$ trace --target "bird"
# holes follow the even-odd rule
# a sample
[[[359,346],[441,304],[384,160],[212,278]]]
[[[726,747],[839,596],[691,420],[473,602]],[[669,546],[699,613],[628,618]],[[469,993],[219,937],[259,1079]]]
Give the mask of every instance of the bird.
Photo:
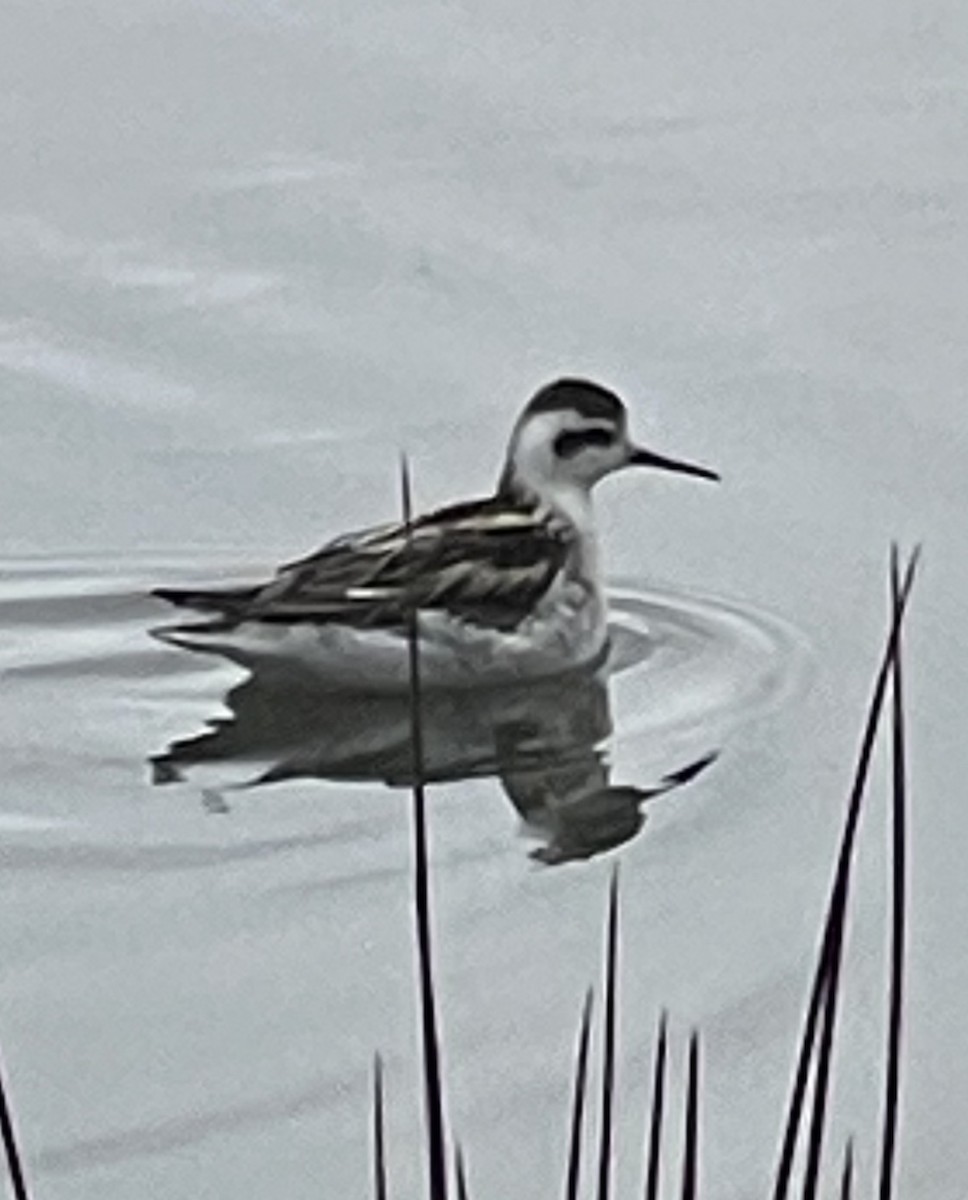
[[[218,653],[245,666],[278,659],[294,662],[340,688],[355,684],[406,690],[410,681],[409,631],[417,620],[423,686],[462,687],[552,675],[603,661],[608,646],[608,612],[591,490],[605,477],[629,468],[643,467],[716,481],[720,475],[705,467],[660,455],[632,441],[625,404],[613,390],[587,379],[565,376],[542,386],[529,400],[513,426],[496,490],[487,497],[454,503],[418,516],[341,535],[307,556],[283,564],[268,581],[252,585],[204,589],[157,587],[152,595],[205,616],[201,622],[162,627],[153,631],[161,640],[183,648]]]

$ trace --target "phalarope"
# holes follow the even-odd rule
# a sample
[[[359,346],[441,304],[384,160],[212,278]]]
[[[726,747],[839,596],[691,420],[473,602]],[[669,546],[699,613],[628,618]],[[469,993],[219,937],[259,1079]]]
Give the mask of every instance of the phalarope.
[[[311,555],[283,565],[268,583],[211,590],[158,588],[153,593],[164,600],[215,616],[205,622],[156,630],[163,640],[192,649],[209,650],[249,665],[253,658],[294,660],[338,685],[406,687],[409,676],[406,633],[408,613],[419,610],[422,680],[427,685],[468,686],[557,673],[602,658],[607,646],[607,611],[591,502],[592,487],[609,474],[630,466],[650,467],[715,480],[716,472],[635,446],[628,435],[626,407],[612,391],[585,379],[565,378],[546,385],[532,397],[513,428],[499,485],[491,497],[450,505],[404,523],[387,524],[338,537]]]

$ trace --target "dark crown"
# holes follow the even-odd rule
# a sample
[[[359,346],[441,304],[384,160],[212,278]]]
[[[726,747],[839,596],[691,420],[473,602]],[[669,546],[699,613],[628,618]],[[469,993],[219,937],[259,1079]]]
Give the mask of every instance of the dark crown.
[[[579,378],[562,378],[543,387],[532,397],[524,412],[525,417],[538,414],[565,411],[577,412],[585,419],[606,421],[618,425],[625,420],[625,408],[621,400],[610,390],[591,381]]]

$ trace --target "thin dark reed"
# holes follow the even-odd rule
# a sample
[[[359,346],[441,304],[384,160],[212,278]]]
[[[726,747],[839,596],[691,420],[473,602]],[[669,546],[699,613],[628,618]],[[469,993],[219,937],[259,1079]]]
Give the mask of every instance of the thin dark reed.
[[[604,998],[604,1020],[600,1142],[599,1147],[598,1200],[608,1200],[610,1191],[612,1158],[612,1126],[616,1041],[616,1006],[618,939],[618,866],[613,871],[610,886],[607,925],[607,944]]]
[[[664,1107],[665,1081],[667,1050],[667,1014],[663,1009],[659,1021],[654,1066],[645,1189],[644,1194],[646,1200],[658,1200],[660,1180],[661,1158],[661,1143]]]
[[[919,551],[915,550],[908,563],[892,618],[890,630],[872,692],[850,793],[835,875],[804,1025],[773,1192],[774,1200],[787,1200],[789,1186],[821,1004],[824,1000],[834,954],[839,954],[840,946],[835,947],[837,914],[846,908],[853,848],[862,801],[889,678],[901,628],[917,567]]]
[[[436,999],[433,974],[431,919],[426,823],[426,801],[424,779],[424,743],[422,722],[419,635],[419,617],[415,607],[408,612],[408,642],[413,780],[412,788],[414,849],[414,903],[419,975],[426,1114],[429,1200],[447,1200],[446,1146]],[[401,461],[401,485],[403,517],[409,539],[411,535],[412,507],[409,469],[405,456]]]
[[[841,1179],[841,1183],[840,1200],[851,1200],[853,1188],[853,1140],[849,1138],[846,1147]]]
[[[879,1187],[879,1200],[892,1200],[899,1110],[900,1078],[900,1060],[903,1020],[906,900],[906,826],[907,822],[906,747],[902,661],[903,642],[899,631],[892,672],[892,901],[888,1029],[886,1053],[884,1114]],[[891,602],[895,613],[900,602],[900,583],[897,545],[893,545],[891,556]]]
[[[388,1194],[385,1152],[383,1071],[381,1056],[377,1053],[374,1059],[373,1082],[373,1152],[374,1194],[375,1200],[387,1200]]]
[[[462,1149],[458,1143],[455,1149],[455,1172],[457,1192],[457,1200],[469,1200],[469,1194],[466,1177],[466,1173]]]
[[[26,1178],[16,1138],[11,1107],[8,1097],[2,1069],[0,1067],[0,1133],[2,1137],[10,1182],[15,1200],[28,1200],[29,1195],[26,1182]]]
[[[682,1186],[682,1200],[696,1200],[698,1193],[699,1129],[699,1032],[694,1030],[690,1038],[683,1157]]]
[[[582,1014],[576,1055],[569,1151],[565,1185],[565,1200],[577,1200],[581,1175],[583,1123],[587,1085],[587,1070],[593,1000],[593,989],[586,991]]]
[[[814,1097],[808,1134],[808,1147],[802,1195],[804,1200],[816,1200],[822,1156],[829,1091],[841,972],[843,943],[847,912],[848,890],[846,886],[838,893],[834,903],[834,921],[832,926],[828,969],[823,990],[821,1029],[814,1086]]]

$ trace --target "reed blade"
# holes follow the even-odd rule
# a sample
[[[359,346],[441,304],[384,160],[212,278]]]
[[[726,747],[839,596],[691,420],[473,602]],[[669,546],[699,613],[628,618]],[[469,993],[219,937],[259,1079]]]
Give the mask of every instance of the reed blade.
[[[645,1200],[658,1200],[661,1170],[661,1144],[664,1104],[667,1049],[667,1015],[664,1010],[660,1016],[657,1037],[654,1066],[645,1189],[644,1194]]]
[[[839,954],[839,946],[835,946],[837,913],[846,907],[853,850],[863,797],[893,662],[919,559],[919,551],[915,550],[908,562],[894,609],[888,636],[872,691],[850,792],[835,874],[803,1029],[774,1184],[773,1200],[787,1200],[794,1156],[798,1139],[810,1066],[813,1057],[818,1022],[834,957]]]
[[[846,888],[837,896],[830,957],[823,997],[821,1030],[814,1086],[814,1098],[808,1135],[808,1147],[802,1195],[804,1200],[816,1200],[825,1131],[841,973],[843,940],[846,921],[848,892]]]
[[[682,1179],[682,1200],[696,1200],[698,1192],[699,1144],[699,1033],[694,1030],[690,1039],[689,1050]]]
[[[582,1014],[576,1055],[569,1151],[565,1185],[565,1200],[577,1200],[581,1176],[583,1127],[587,1081],[587,1071],[593,998],[593,989],[586,991]]]
[[[467,1183],[465,1166],[462,1149],[458,1143],[455,1149],[455,1172],[457,1192],[457,1200],[469,1200],[469,1193]]]
[[[412,799],[414,852],[414,904],[422,1033],[427,1146],[429,1200],[447,1200],[446,1143],[441,1075],[441,1059],[432,953],[432,924],[427,844],[423,725],[422,720],[419,632],[419,614],[414,606],[408,612],[407,628],[411,727],[410,732],[413,773]],[[409,467],[406,458],[401,458],[401,489],[403,517],[408,540],[412,535],[412,504]]]
[[[853,1188],[853,1140],[849,1139],[846,1147],[841,1179],[840,1200],[851,1200]]]
[[[388,1192],[385,1152],[383,1068],[381,1056],[377,1054],[374,1059],[373,1082],[373,1152],[374,1194],[375,1200],[387,1200]]]
[[[618,945],[618,867],[613,870],[610,886],[607,925],[607,946],[604,997],[603,1065],[602,1074],[598,1184],[597,1200],[608,1200],[611,1184],[613,1120],[613,1101],[615,1074],[617,967]]]
[[[892,811],[890,987],[885,1072],[885,1089],[879,1189],[879,1200],[892,1200],[899,1112],[901,1047],[903,1023],[905,940],[907,880],[907,781],[905,719],[902,660],[903,642],[899,631],[896,651],[892,665]],[[891,557],[891,603],[895,613],[900,603],[901,591],[897,546],[893,545]]]
[[[10,1183],[15,1200],[29,1200],[29,1196],[23,1162],[18,1146],[11,1107],[2,1067],[0,1067],[0,1134],[2,1138]]]

